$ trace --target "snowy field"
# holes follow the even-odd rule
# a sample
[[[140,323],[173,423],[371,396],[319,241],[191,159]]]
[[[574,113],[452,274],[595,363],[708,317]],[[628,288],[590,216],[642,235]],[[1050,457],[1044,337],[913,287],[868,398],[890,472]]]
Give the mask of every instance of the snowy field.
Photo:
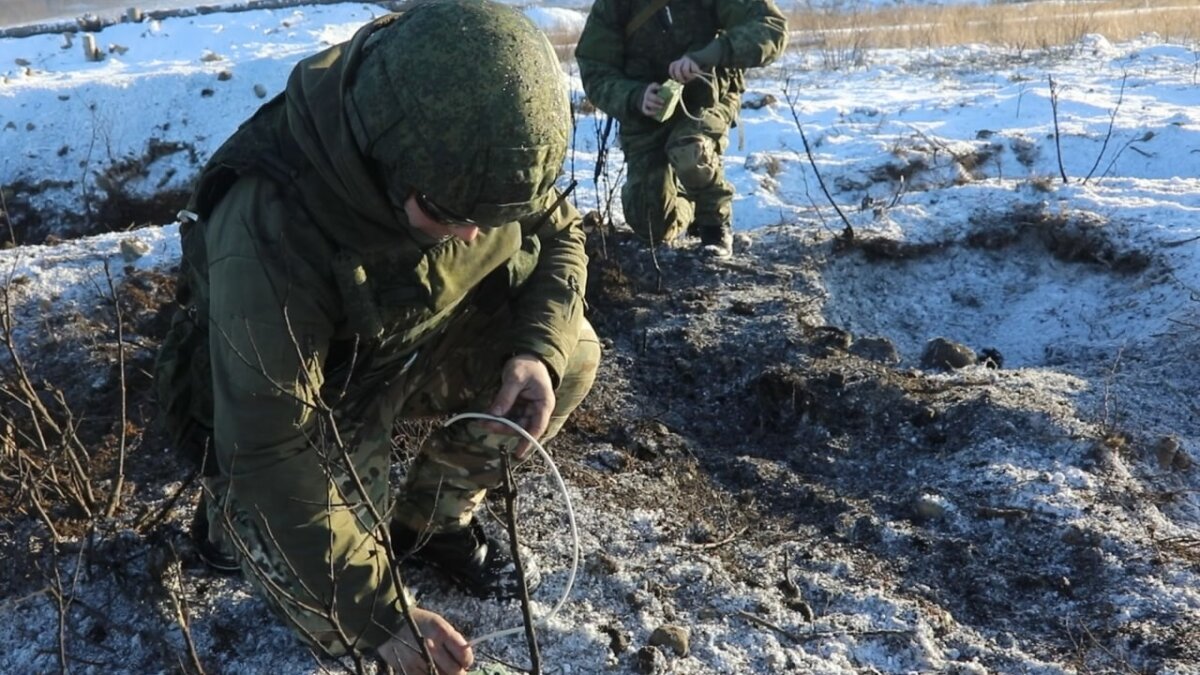
[[[977,45],[926,51],[868,51],[862,64],[836,71],[822,70],[819,50],[794,50],[779,64],[750,74],[741,124],[731,135],[725,168],[736,189],[736,252],[728,270],[759,267],[806,280],[805,309],[812,322],[890,339],[896,349],[895,374],[920,369],[927,340],[938,336],[1003,355],[1002,370],[973,366],[932,378],[948,387],[986,387],[991,405],[1039,411],[1039,426],[972,439],[963,453],[882,468],[926,487],[909,502],[918,517],[873,514],[869,549],[879,556],[925,527],[946,541],[1000,540],[1014,518],[1044,527],[1044,545],[1078,550],[1105,574],[1103,584],[1089,583],[1067,568],[1039,569],[1028,617],[972,622],[958,616],[951,582],[874,583],[859,552],[795,543],[792,575],[803,589],[823,588],[824,606],[785,603],[772,583],[751,584],[740,564],[756,559],[773,579],[787,563],[764,551],[719,555],[720,546],[672,547],[665,533],[678,514],[615,501],[595,484],[573,486],[586,564],[572,599],[543,633],[546,672],[784,673],[1200,672],[1200,409],[1197,398],[1200,357],[1200,85],[1196,45],[1164,44],[1154,36],[1119,45],[1093,34],[1075,46],[1020,54]],[[169,270],[180,254],[170,220],[102,224],[105,200],[182,195],[209,155],[258,106],[281,90],[295,61],[345,38],[384,9],[368,3],[345,4],[207,15],[109,27],[96,36],[103,59],[85,61],[79,41],[52,34],[0,41],[0,206],[8,215],[0,277],[8,279],[19,341],[46,341],[40,315],[94,312],[107,268],[113,276]],[[72,556],[87,546],[77,540],[61,547],[58,569],[78,599],[66,609],[47,591],[51,570],[23,571],[27,584],[0,598],[0,673],[54,672],[68,659],[74,672],[178,672],[188,650],[175,613],[136,587],[147,580],[92,575]],[[300,647],[240,582],[192,572],[171,580],[188,600],[191,632],[208,673],[325,673],[346,665],[320,661]],[[624,221],[611,191],[624,168],[619,148],[611,149],[605,177],[593,183],[600,116],[580,112],[565,177],[578,178],[577,205]],[[519,610],[469,600],[437,586],[419,587],[425,603],[478,634],[519,624]],[[690,626],[690,650],[650,664],[612,647],[619,631],[637,652],[663,622]],[[547,30],[582,26],[582,10],[528,8],[526,13]],[[481,661],[525,662],[520,636],[487,644]],[[1079,643],[1075,656],[1045,647],[1045,635],[1015,629],[1057,625]],[[3,550],[46,537],[15,519],[0,522]],[[537,563],[552,596],[566,544],[558,543]],[[137,487],[146,503],[160,504],[180,489],[180,480]],[[615,449],[599,443],[578,450],[583,474]],[[835,241],[850,229],[867,258],[836,254]],[[106,525],[139,551],[128,517]],[[694,603],[666,602],[662,589],[692,589]],[[638,473],[614,477],[629,492],[652,480]],[[668,265],[693,251],[686,245],[661,253]],[[576,103],[583,99],[577,72],[567,63]],[[181,503],[169,517],[182,523],[190,510]],[[628,364],[618,338],[609,355]],[[112,231],[75,240],[68,233]],[[1100,614],[1108,632],[1093,638]],[[561,528],[550,513],[542,528]]]

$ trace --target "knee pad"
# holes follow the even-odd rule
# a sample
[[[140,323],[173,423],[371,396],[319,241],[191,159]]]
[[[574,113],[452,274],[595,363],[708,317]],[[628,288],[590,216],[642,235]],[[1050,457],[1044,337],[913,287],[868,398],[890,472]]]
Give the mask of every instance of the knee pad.
[[[682,137],[667,147],[668,160],[684,188],[688,190],[700,190],[708,187],[715,181],[719,167],[720,158],[714,141],[706,136],[699,135]]]

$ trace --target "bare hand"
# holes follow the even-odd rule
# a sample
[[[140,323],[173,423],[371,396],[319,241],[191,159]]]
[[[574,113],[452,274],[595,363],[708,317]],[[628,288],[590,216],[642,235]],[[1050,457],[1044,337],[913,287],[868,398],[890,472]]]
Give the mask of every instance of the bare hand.
[[[466,671],[474,662],[473,650],[468,642],[452,625],[439,615],[431,611],[412,607],[413,618],[427,646],[438,675],[465,675]],[[402,673],[427,673],[428,667],[411,631],[406,626],[400,633],[378,648],[377,653],[391,668]]]
[[[556,399],[548,369],[539,357],[529,355],[518,355],[511,358],[505,363],[502,373],[502,384],[487,412],[498,417],[504,417],[517,423],[535,439],[540,438],[546,431],[556,403]],[[513,456],[519,461],[523,461],[530,454],[530,444],[523,439],[517,446]],[[513,433],[512,429],[497,423],[489,423],[496,433]]]
[[[662,85],[656,83],[650,83],[644,91],[641,104],[641,112],[648,117],[653,117],[659,113],[665,104],[665,101],[658,95]]]
[[[669,65],[668,72],[671,78],[681,83],[686,84],[701,74],[703,70],[690,56],[684,56]]]

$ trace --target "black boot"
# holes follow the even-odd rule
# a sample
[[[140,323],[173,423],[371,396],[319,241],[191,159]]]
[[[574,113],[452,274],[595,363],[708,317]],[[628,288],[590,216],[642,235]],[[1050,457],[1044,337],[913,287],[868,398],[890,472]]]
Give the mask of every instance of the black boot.
[[[218,574],[227,575],[235,575],[240,573],[241,569],[237,558],[221,549],[221,547],[211,541],[209,536],[210,530],[205,499],[201,498],[193,518],[190,534],[197,551],[198,556],[205,565]]]
[[[479,523],[473,520],[470,526],[462,530],[438,533],[418,533],[393,521],[390,531],[393,549],[398,560],[427,564],[437,569],[456,584],[477,597],[506,600],[517,597],[519,586],[515,565],[506,550],[496,542],[490,540]]]
[[[701,228],[700,232],[702,251],[705,255],[717,258],[729,258],[732,254],[732,247],[733,241],[731,227],[727,224],[719,226]]]

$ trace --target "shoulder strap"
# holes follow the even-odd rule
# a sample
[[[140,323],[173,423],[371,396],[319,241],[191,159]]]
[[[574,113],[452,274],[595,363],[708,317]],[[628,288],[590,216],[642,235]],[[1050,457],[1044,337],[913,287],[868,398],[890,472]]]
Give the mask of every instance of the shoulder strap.
[[[629,37],[639,28],[652,16],[668,4],[671,0],[653,0],[629,21],[625,28],[625,37]]]

